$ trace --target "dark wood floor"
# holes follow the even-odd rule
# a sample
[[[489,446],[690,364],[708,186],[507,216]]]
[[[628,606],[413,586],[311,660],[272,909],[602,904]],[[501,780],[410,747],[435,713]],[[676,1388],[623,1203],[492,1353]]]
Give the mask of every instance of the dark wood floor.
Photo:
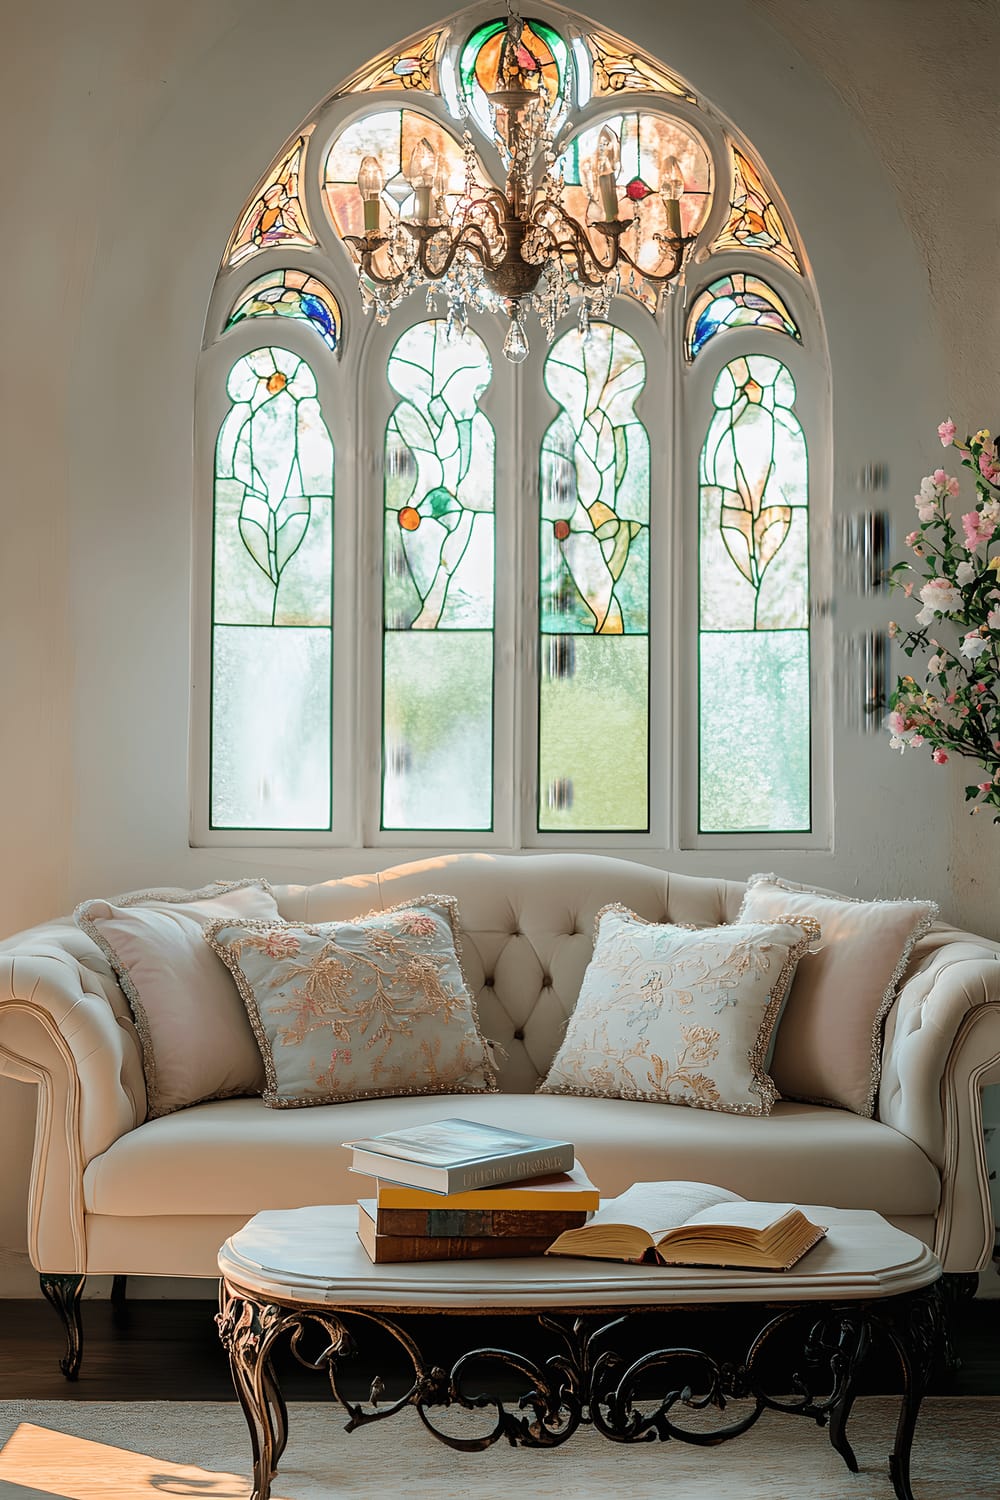
[[[56,1313],[42,1301],[0,1301],[0,1399],[135,1400],[232,1400],[228,1368],[217,1338],[211,1301],[132,1301],[128,1303],[128,1327],[115,1328],[109,1302],[84,1302],[84,1354],[79,1380],[64,1381],[57,1366],[65,1345]],[[955,1343],[961,1363],[957,1371],[937,1373],[933,1386],[936,1394],[1000,1396],[1000,1300],[981,1300],[957,1305],[954,1314]],[[670,1343],[735,1352],[733,1345],[752,1333],[753,1308],[740,1311],[741,1327],[734,1327],[734,1311],[672,1315]],[[408,1325],[423,1350],[431,1349],[443,1364],[470,1344],[469,1318],[439,1316],[408,1319]],[[475,1320],[474,1345],[532,1347],[534,1319],[483,1319]],[[324,1392],[322,1378],[290,1362],[279,1362],[279,1377],[288,1400],[321,1400]],[[898,1390],[898,1378],[891,1359],[875,1352],[862,1383],[869,1392]],[[386,1369],[358,1355],[358,1394],[369,1385],[373,1373]]]

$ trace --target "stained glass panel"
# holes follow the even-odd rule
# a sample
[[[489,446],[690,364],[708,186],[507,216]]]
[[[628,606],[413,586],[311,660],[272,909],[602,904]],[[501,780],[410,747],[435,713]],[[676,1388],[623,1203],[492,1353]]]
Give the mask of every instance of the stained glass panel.
[[[314,246],[317,242],[309,224],[304,203],[300,195],[300,185],[308,139],[314,127],[309,126],[288,151],[278,158],[256,187],[233,232],[224,257],[224,264],[235,265],[256,251],[276,246]]]
[[[701,832],[802,831],[810,827],[810,764],[808,516],[808,463],[805,436],[793,409],[796,393],[793,377],[780,361],[759,354],[732,360],[718,375],[713,392],[714,411],[700,457],[699,621],[701,630],[699,792]]]
[[[336,298],[326,285],[316,277],[295,269],[284,269],[267,273],[253,281],[239,296],[233,306],[226,324],[227,329],[247,318],[276,315],[304,320],[313,327],[331,350],[337,349],[341,323],[340,309]]]
[[[211,823],[217,827],[330,828],[330,669],[332,648],[333,448],[317,399],[315,378],[306,361],[288,351],[273,347],[256,350],[235,362],[226,385],[232,405],[221,426],[216,447],[213,540],[213,618]]]
[[[383,827],[487,829],[492,826],[494,561],[494,432],[477,404],[492,375],[491,361],[482,340],[472,332],[449,340],[442,320],[428,320],[407,330],[396,343],[388,364],[389,382],[400,398],[386,426],[384,505]]]
[[[711,251],[718,251],[739,248],[760,250],[772,255],[783,264],[801,274],[801,268],[790,238],[779,212],[763,182],[759,172],[743,153],[732,147],[734,177],[730,217],[725,227],[712,244]]]
[[[583,224],[603,217],[593,180],[587,183],[588,163],[595,159],[601,130],[609,125],[620,140],[620,165],[617,175],[620,217],[627,219],[636,214],[636,225],[622,236],[622,245],[643,269],[655,275],[667,268],[672,256],[661,248],[656,236],[670,235],[672,227],[660,188],[676,167],[685,185],[679,201],[680,229],[685,236],[696,233],[708,213],[712,199],[712,173],[710,157],[700,140],[682,122],[647,110],[601,118],[570,142],[558,165],[566,183],[565,200],[568,212]],[[643,288],[640,278],[625,272],[622,289],[652,307],[656,296]],[[595,237],[595,247],[601,255],[606,254],[600,235]]]
[[[379,91],[411,90],[437,92],[435,58],[442,32],[436,29],[423,37],[411,41],[406,46],[382,54],[358,72],[338,91],[338,95]]]
[[[693,361],[713,336],[725,328],[755,326],[774,329],[801,342],[799,330],[781,298],[770,284],[758,276],[736,272],[714,280],[697,295],[688,311],[685,350],[688,361]]]
[[[477,28],[462,49],[459,61],[459,82],[465,105],[485,133],[492,136],[494,127],[487,95],[501,87],[500,72],[501,55],[506,29],[506,19],[496,19]],[[558,115],[563,105],[568,66],[568,50],[564,41],[551,26],[536,20],[525,20],[522,32],[522,49],[517,59],[527,74],[537,73],[539,87],[544,93],[552,115]]]
[[[370,155],[378,161],[383,175],[383,222],[388,224],[390,212],[412,217],[415,210],[415,196],[404,174],[414,147],[424,138],[435,152],[438,165],[438,194],[462,193],[465,183],[465,165],[461,144],[435,120],[414,110],[396,108],[367,115],[349,125],[334,141],[326,158],[323,189],[324,202],[335,229],[342,236],[364,234],[364,207],[356,181],[363,158]]]
[[[592,61],[592,92],[596,96],[629,92],[660,92],[673,94],[695,103],[696,97],[680,77],[628,43],[610,34],[591,32],[586,38]]]
[[[545,360],[545,388],[561,409],[543,436],[540,469],[540,541],[539,830],[643,830],[648,824],[647,778],[650,442],[633,406],[645,383],[645,364],[637,342],[621,329],[595,322],[586,336],[575,330],[560,337]]]

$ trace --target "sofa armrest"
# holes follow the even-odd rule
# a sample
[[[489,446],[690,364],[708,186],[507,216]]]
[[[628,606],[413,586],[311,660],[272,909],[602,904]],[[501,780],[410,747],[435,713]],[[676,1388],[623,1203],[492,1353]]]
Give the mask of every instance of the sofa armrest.
[[[995,1238],[983,1134],[981,1090],[1000,1081],[1000,950],[996,945],[967,934],[936,930],[922,943],[923,953],[916,956],[887,1023],[878,1111],[880,1119],[913,1139],[941,1171],[942,1189],[935,1248],[946,1270],[971,1271],[988,1264]]]
[[[57,943],[40,941],[28,947],[0,950],[0,1073],[38,1086],[36,1125],[29,1194],[28,1250],[34,1268],[59,1274],[87,1270],[82,1175],[88,1162],[145,1117],[145,1099],[135,1033],[125,1015],[117,1015],[100,977]]]

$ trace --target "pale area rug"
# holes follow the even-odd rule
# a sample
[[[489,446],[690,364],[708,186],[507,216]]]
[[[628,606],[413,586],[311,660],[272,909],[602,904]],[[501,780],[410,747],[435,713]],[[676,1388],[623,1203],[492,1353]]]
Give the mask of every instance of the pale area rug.
[[[676,1442],[617,1445],[583,1428],[556,1450],[521,1450],[500,1442],[487,1452],[464,1454],[447,1449],[425,1432],[415,1412],[407,1411],[350,1435],[342,1432],[343,1416],[335,1407],[301,1402],[290,1406],[289,1443],[271,1492],[274,1500],[350,1500],[401,1496],[418,1500],[575,1500],[579,1497],[621,1497],[625,1500],[882,1500],[893,1500],[886,1465],[898,1404],[888,1397],[859,1399],[848,1428],[862,1471],[852,1476],[829,1446],[827,1433],[806,1420],[767,1413],[749,1433],[719,1447],[695,1448]],[[223,1403],[95,1403],[68,1401],[0,1403],[0,1497],[4,1500],[162,1500],[166,1496],[221,1500],[247,1500],[250,1457],[248,1434],[239,1407]],[[915,1500],[996,1500],[1000,1492],[1000,1398],[932,1398],[924,1403],[913,1449],[912,1471]]]

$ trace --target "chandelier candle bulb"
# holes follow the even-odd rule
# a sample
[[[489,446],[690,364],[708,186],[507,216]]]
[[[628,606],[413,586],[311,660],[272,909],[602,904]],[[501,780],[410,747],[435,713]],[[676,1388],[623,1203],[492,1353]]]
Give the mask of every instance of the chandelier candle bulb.
[[[664,173],[660,191],[665,207],[669,233],[677,238],[681,238],[680,199],[684,192],[684,180],[676,157],[670,155],[664,163]]]
[[[601,131],[598,139],[597,156],[597,171],[598,183],[605,220],[610,223],[617,219],[618,195],[616,176],[620,162],[620,144],[616,133],[606,125]]]
[[[431,197],[438,169],[437,157],[432,147],[426,138],[422,138],[412,151],[406,176],[415,194],[416,201],[415,218],[419,223],[426,223],[430,217],[431,207]]]
[[[384,177],[378,160],[370,154],[363,158],[359,169],[357,183],[363,201],[365,234],[377,234],[380,229],[380,196],[384,183]]]

